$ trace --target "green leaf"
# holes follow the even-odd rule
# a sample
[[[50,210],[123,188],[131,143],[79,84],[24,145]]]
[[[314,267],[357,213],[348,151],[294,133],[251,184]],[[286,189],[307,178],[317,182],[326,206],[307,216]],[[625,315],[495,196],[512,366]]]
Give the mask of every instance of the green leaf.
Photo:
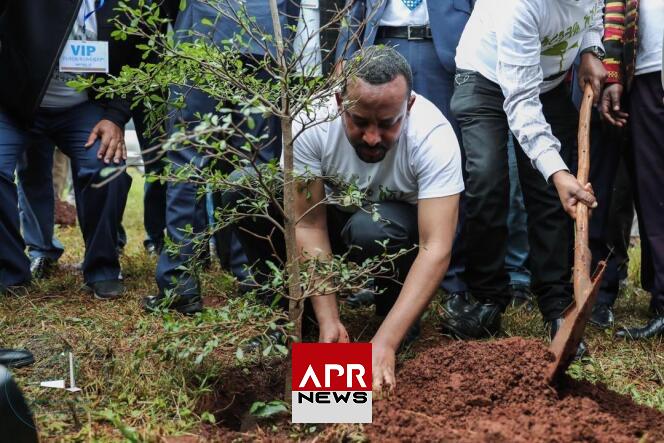
[[[188,0],[180,0],[179,9],[180,11],[184,11],[186,9],[187,1]]]
[[[275,400],[267,403],[261,402],[254,402],[251,407],[249,412],[256,417],[265,418],[281,413],[289,411],[285,402],[279,400]]]
[[[241,361],[244,359],[244,352],[241,347],[238,347],[236,351],[236,358]]]
[[[201,23],[206,26],[210,26],[210,27],[214,26],[214,24],[209,18],[205,17],[201,20]]]

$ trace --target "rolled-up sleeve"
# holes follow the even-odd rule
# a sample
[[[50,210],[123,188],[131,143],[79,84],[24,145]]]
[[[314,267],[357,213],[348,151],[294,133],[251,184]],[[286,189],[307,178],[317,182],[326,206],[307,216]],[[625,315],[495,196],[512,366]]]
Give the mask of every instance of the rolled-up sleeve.
[[[497,69],[497,75],[505,100],[503,105],[510,128],[525,153],[547,181],[556,171],[569,170],[559,153],[561,146],[560,142],[553,134],[550,126],[545,120],[539,95],[539,88],[543,78],[543,74],[540,65],[526,66],[520,66],[504,63],[499,61]]]

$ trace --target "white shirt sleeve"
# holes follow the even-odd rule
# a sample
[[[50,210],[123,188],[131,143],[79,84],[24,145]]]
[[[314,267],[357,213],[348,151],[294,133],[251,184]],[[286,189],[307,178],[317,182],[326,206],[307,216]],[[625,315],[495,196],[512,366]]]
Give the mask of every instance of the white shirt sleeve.
[[[604,32],[603,11],[603,1],[599,1],[597,6],[595,15],[593,17],[592,25],[586,32],[582,40],[580,48],[581,51],[592,46],[597,46],[603,48],[603,43],[602,41]]]
[[[460,149],[456,136],[450,124],[442,124],[435,127],[414,151],[411,163],[418,185],[418,200],[424,199],[444,197],[461,193],[464,189]]]
[[[560,142],[554,137],[542,111],[542,106],[539,96],[543,75],[540,60],[541,46],[538,23],[544,18],[536,3],[518,1],[511,12],[498,22],[496,34],[498,57],[496,76],[505,98],[503,106],[508,119],[509,126],[525,153],[547,181],[553,173],[567,168],[559,154]]]
[[[302,131],[303,123],[300,119],[307,118],[303,113],[293,120],[292,126],[294,135],[300,133],[295,139],[293,143],[293,151],[294,173],[299,174],[310,173],[316,176],[322,176],[321,166],[322,158],[321,144],[318,139],[318,134],[320,130],[319,125],[309,127]],[[282,151],[281,162],[282,168],[284,163],[283,153]]]
[[[552,133],[550,125],[545,120],[539,95],[539,87],[543,78],[542,70],[539,64],[532,66],[518,66],[505,63],[498,61],[497,76],[505,98],[503,106],[507,117],[510,128],[525,153],[547,181],[554,172],[568,169],[559,153],[561,146],[559,141]]]

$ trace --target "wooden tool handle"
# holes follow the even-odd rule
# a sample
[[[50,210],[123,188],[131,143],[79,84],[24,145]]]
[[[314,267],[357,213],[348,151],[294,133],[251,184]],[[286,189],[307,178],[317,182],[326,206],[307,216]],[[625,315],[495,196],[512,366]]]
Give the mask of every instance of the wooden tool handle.
[[[574,275],[575,297],[579,294],[578,290],[584,282],[581,281],[589,279],[591,267],[591,255],[588,247],[589,235],[589,214],[588,207],[584,204],[578,203],[576,207],[576,227],[575,246]],[[578,136],[578,166],[577,179],[583,185],[588,183],[590,164],[590,124],[592,107],[594,94],[591,86],[588,82],[585,86],[583,98],[580,109]]]

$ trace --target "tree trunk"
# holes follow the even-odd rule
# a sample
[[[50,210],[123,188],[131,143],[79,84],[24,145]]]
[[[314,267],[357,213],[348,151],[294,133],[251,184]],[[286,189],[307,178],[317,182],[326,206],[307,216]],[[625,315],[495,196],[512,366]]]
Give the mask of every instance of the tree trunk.
[[[286,255],[286,270],[288,279],[289,305],[289,319],[294,325],[294,334],[298,340],[302,341],[302,323],[303,303],[299,272],[299,262],[295,234],[294,200],[296,193],[296,184],[293,178],[293,149],[292,118],[290,111],[287,71],[287,63],[284,53],[284,44],[276,0],[269,0],[277,50],[278,71],[280,75],[281,89],[281,121],[284,163],[283,167],[284,179],[284,220]],[[292,383],[290,365],[291,360],[289,352],[288,362],[289,366],[286,379],[285,394],[285,401],[289,402],[292,395]]]

